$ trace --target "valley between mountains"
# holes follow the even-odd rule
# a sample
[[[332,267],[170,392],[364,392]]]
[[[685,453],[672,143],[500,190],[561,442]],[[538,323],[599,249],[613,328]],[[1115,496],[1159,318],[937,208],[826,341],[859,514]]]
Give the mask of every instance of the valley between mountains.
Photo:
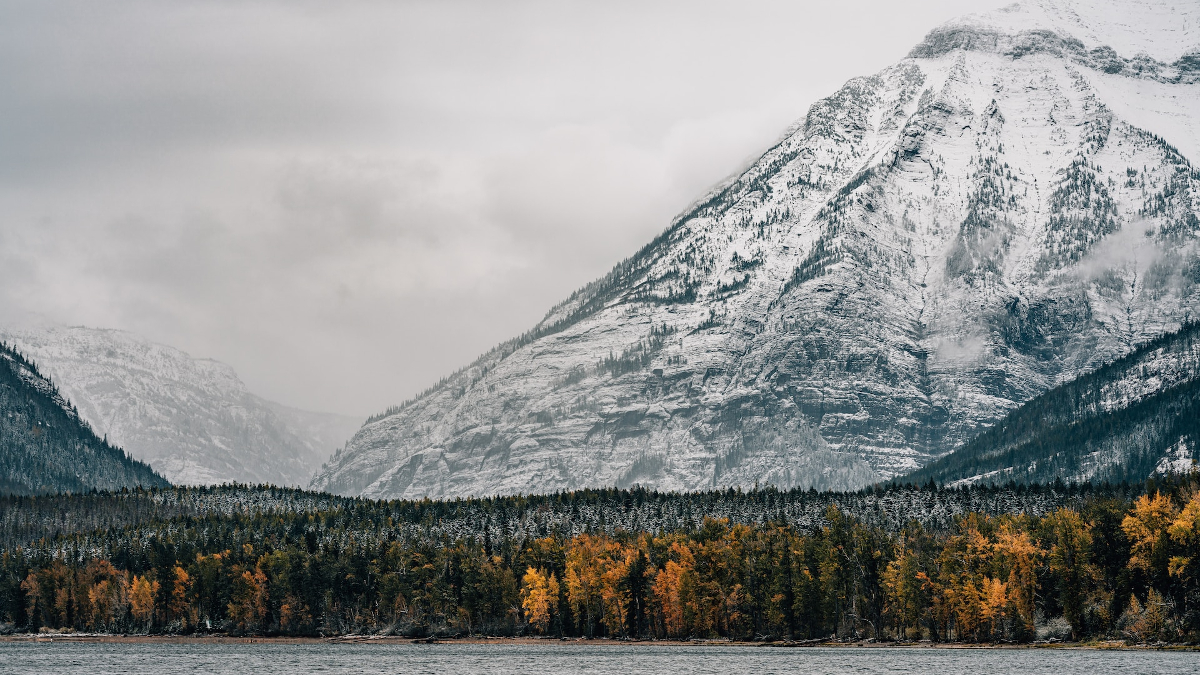
[[[53,325],[0,329],[0,339],[35,363],[92,431],[152,466],[172,483],[182,485],[236,483],[290,486],[306,485],[316,468],[361,425],[361,418],[299,410],[268,401],[249,392],[230,366],[213,360],[193,358],[186,353],[128,332]]]

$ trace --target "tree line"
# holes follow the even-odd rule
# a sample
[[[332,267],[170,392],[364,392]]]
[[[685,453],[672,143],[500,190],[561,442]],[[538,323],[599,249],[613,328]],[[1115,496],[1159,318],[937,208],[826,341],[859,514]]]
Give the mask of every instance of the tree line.
[[[1141,483],[975,485],[948,489],[930,481],[924,485],[899,484],[879,485],[855,491],[823,491],[797,488],[783,490],[770,485],[745,491],[733,488],[684,493],[656,491],[642,487],[585,489],[538,495],[518,495],[435,500],[375,500],[264,485],[179,486],[162,489],[131,489],[37,496],[0,496],[0,550],[29,545],[47,537],[79,535],[81,546],[101,546],[106,532],[178,518],[273,516],[279,514],[320,514],[318,537],[334,538],[350,531],[360,541],[466,538],[516,539],[624,531],[657,533],[694,530],[707,518],[726,518],[733,524],[761,525],[770,522],[787,523],[806,531],[826,525],[827,506],[836,505],[840,512],[868,525],[896,533],[913,519],[929,530],[948,531],[958,516],[971,512],[989,515],[1022,514],[1038,516],[1103,495],[1128,501],[1146,490]]]
[[[709,517],[690,530],[557,533],[541,537],[443,536],[406,539],[386,536],[396,523],[380,522],[381,537],[367,537],[345,512],[308,511],[182,516],[94,533],[61,535],[0,553],[0,616],[9,630],[39,630],[310,635],[380,632],[413,636],[532,634],[643,639],[725,638],[743,640],[861,639],[987,642],[1063,638],[1123,637],[1134,641],[1193,640],[1200,636],[1200,479],[1190,478],[1152,488],[1134,499],[1102,494],[1042,515],[965,513],[946,530],[931,530],[914,521],[896,531],[865,523],[830,505],[821,526],[805,527],[773,520],[749,524]]]

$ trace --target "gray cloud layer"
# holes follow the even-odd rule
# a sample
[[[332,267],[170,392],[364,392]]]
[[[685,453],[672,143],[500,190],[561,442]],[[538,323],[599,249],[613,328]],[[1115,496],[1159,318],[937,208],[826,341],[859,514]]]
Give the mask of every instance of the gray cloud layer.
[[[124,328],[234,366],[254,391],[289,404],[364,415],[404,399],[487,348],[529,327],[550,305],[633,251],[702,191],[764,148],[813,101],[855,75],[871,72],[901,57],[930,27],[953,16],[999,4],[962,1],[809,3],[801,2],[382,2],[34,2],[0,3],[0,318]]]

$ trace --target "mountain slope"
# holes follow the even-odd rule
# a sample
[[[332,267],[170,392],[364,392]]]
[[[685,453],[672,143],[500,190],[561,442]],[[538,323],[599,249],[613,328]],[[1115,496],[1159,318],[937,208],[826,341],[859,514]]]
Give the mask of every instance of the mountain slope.
[[[1108,3],[1064,0],[1020,5],[939,27],[897,65],[853,81],[820,103],[744,173],[702,198],[645,248],[556,307],[529,333],[501,346],[409,402],[371,419],[313,480],[313,488],[378,497],[441,497],[636,484],[676,490],[769,483],[785,487],[852,488],[909,472],[950,451],[1038,393],[1120,356],[1145,339],[1179,327],[1200,305],[1200,174],[1189,161],[1199,150],[1200,52],[1196,51],[1197,8],[1188,2],[1118,0]]]
[[[31,362],[5,344],[0,343],[0,493],[23,495],[62,492],[80,492],[92,489],[118,489],[124,487],[169,487],[169,483],[145,464],[129,457],[120,449],[97,437],[68,402]]]
[[[943,484],[1051,482],[1056,479],[1081,483],[1089,480],[1140,481],[1157,472],[1192,470],[1200,455],[1200,324],[1191,323],[1179,331],[1157,338],[1125,357],[1027,402],[986,432],[959,449],[899,481],[923,483],[931,479]]]
[[[211,360],[193,358],[181,351],[120,331],[83,328],[44,328],[0,331],[0,335],[36,360],[76,405],[83,420],[140,459],[151,463],[174,483],[196,485],[229,482],[305,485],[321,463],[361,425],[361,419],[289,408],[251,395],[230,366]]]

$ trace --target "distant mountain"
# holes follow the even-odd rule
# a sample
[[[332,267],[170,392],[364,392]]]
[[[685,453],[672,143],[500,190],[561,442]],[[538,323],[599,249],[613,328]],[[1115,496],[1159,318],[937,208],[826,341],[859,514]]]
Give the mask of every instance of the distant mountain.
[[[133,459],[120,449],[97,437],[53,384],[41,375],[35,365],[7,345],[0,343],[0,494],[25,495],[142,486],[147,487],[170,487],[168,481],[153,471],[147,464]]]
[[[853,488],[913,471],[960,446],[1022,403],[1116,358],[1147,339],[1178,328],[1200,309],[1200,172],[1191,163],[1200,153],[1200,6],[1196,0],[1033,0],[936,28],[900,64],[852,81],[819,103],[749,168],[704,196],[640,251],[551,310],[542,322],[402,405],[373,417],[314,478],[313,488],[374,497],[447,497],[635,485],[674,491],[770,483],[782,487]]]
[[[1058,479],[1080,483],[1087,481],[1141,481],[1156,473],[1192,471],[1200,458],[1200,324],[1191,323],[1179,331],[1155,339],[1120,360],[1049,391],[1028,402],[962,448],[899,480],[923,484],[931,479],[951,486],[978,483],[1047,483]]]
[[[316,469],[354,433],[363,420],[351,417],[293,409],[250,394],[231,367],[213,360],[195,359],[180,350],[152,342],[128,332],[77,327],[45,327],[0,330],[0,338],[9,341],[40,364],[93,428],[140,459],[150,463],[176,484],[261,483],[293,486],[307,484]]]

